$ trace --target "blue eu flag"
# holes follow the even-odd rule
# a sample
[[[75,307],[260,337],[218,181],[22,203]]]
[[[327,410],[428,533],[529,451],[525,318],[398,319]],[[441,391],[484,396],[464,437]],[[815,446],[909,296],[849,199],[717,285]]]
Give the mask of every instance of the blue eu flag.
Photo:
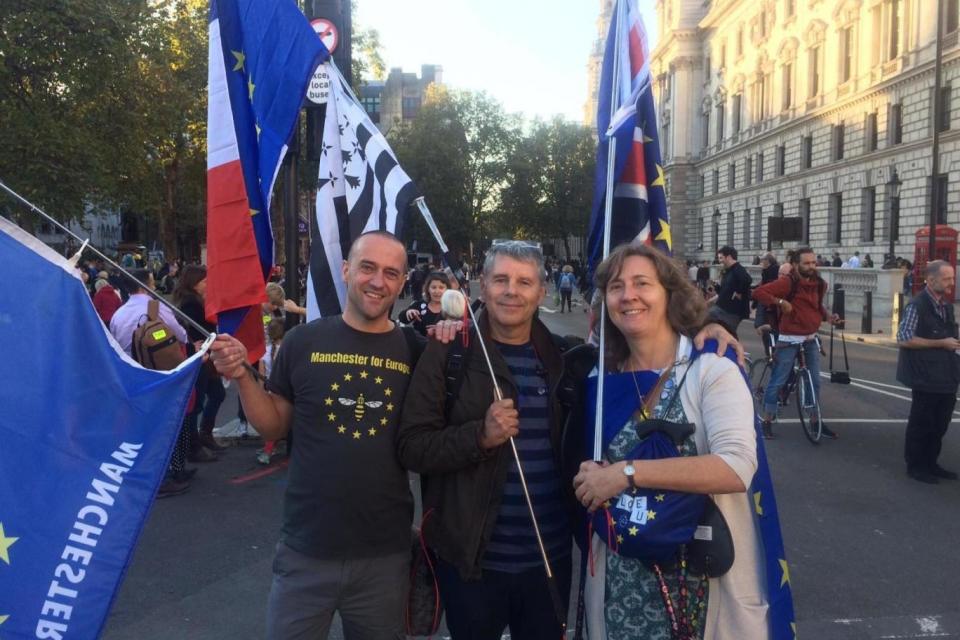
[[[0,638],[96,638],[100,633],[169,460],[200,363],[199,353],[171,372],[148,371],[132,361],[106,332],[75,267],[8,221],[0,217],[0,260],[6,273],[0,280],[0,408]]]

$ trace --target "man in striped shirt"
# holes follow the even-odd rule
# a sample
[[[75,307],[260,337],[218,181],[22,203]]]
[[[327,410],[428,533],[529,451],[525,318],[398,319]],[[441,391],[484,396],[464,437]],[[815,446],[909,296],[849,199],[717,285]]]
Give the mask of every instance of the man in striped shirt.
[[[562,632],[545,576],[543,559],[522,489],[520,474],[508,441],[514,439],[562,606],[569,601],[571,569],[571,532],[560,473],[561,410],[555,393],[562,371],[561,347],[535,314],[546,293],[543,257],[538,247],[513,240],[493,246],[487,254],[480,287],[487,307],[478,320],[504,400],[495,400],[490,375],[475,333],[463,358],[461,380],[453,398],[448,387],[448,345],[431,342],[419,362],[406,397],[398,439],[398,450],[402,465],[423,475],[424,537],[438,557],[437,574],[452,638],[499,639],[507,626],[514,638],[559,638]]]

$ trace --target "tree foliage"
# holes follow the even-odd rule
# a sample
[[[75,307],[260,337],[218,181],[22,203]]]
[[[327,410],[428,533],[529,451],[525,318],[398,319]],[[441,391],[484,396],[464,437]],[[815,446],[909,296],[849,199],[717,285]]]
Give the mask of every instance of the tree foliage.
[[[520,142],[507,162],[506,183],[501,194],[502,202],[500,228],[504,234],[511,237],[542,239],[564,238],[565,244],[571,236],[584,236],[587,231],[593,190],[595,142],[589,128],[555,118],[548,122],[534,122],[530,132]],[[567,244],[565,253],[570,254],[570,248]]]
[[[492,237],[500,205],[500,196],[507,160],[518,142],[520,134],[519,119],[505,113],[501,105],[486,94],[452,90],[432,84],[428,89],[419,113],[414,120],[391,130],[391,142],[403,167],[416,183],[431,209],[448,245],[455,251],[467,251],[471,242],[478,244]],[[432,242],[427,230],[419,224],[414,216],[415,238],[428,244]]]

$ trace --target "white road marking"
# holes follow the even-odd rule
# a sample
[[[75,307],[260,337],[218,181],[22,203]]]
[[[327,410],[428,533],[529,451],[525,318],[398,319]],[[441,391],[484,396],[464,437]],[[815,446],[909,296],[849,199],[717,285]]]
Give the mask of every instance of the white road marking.
[[[912,402],[912,397],[892,393],[881,389],[877,389],[867,385],[856,382],[851,382],[850,386],[861,388],[869,391],[907,401]],[[881,383],[865,380],[865,382],[869,382],[870,384],[909,391],[906,387],[891,385],[885,383]],[[830,375],[831,374],[824,372],[820,373],[821,378],[829,379]],[[953,415],[960,415],[960,410],[955,410]],[[857,379],[851,378],[851,380],[861,380]]]

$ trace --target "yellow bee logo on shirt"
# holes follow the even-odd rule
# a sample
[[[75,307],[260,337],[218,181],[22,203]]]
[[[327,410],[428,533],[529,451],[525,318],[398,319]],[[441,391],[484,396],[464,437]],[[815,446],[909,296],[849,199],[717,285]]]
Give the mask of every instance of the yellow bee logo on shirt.
[[[384,404],[380,401],[366,401],[362,392],[355,400],[342,397],[338,399],[341,404],[347,406],[354,406],[355,421],[360,421],[363,417],[365,413],[366,407],[374,408],[378,408]]]

